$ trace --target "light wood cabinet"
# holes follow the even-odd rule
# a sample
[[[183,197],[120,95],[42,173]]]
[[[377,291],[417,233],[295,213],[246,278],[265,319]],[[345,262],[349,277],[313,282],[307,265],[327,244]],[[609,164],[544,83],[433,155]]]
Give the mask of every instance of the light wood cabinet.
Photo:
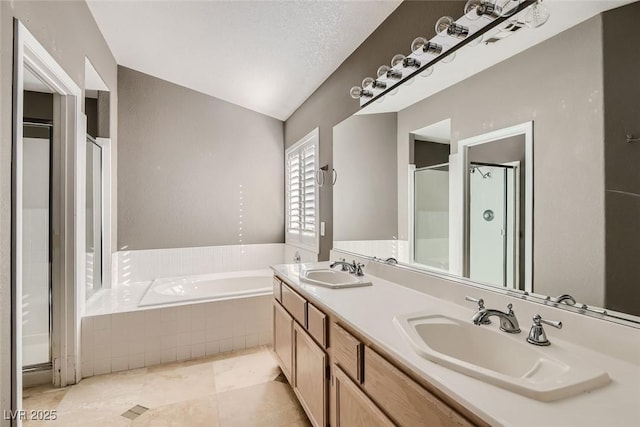
[[[327,389],[327,355],[304,330],[298,323],[294,323],[293,332],[294,354],[293,383],[294,390],[307,413],[313,426],[318,427],[323,427],[327,425],[328,394]]]
[[[289,382],[291,383],[292,379],[293,339],[293,318],[287,312],[278,302],[274,300],[273,307],[273,345],[274,351],[279,359],[281,369]]]
[[[362,371],[363,366],[362,361],[363,344],[349,332],[336,323],[333,323],[331,333],[331,346],[333,350],[333,354],[334,362],[339,366],[353,379],[361,384],[363,378]]]
[[[364,357],[365,362],[364,369],[364,390],[375,402],[391,416],[398,425],[403,426],[426,425],[434,427],[467,427],[472,425],[454,410],[410,378],[371,349],[366,346]]]
[[[284,284],[281,284],[281,297],[282,305],[293,317],[301,325],[305,327],[307,326],[307,302],[304,298]]]
[[[485,422],[467,410],[462,405],[433,389],[420,378],[410,377],[395,364],[373,349],[371,343],[360,335],[356,329],[348,330],[338,324],[341,320],[319,308],[313,298],[309,299],[278,278],[274,278],[274,350],[284,373],[314,427],[328,427],[331,417],[331,427],[385,427],[396,426],[405,427],[422,426],[445,427],[488,426]]]
[[[336,427],[394,427],[393,423],[361,390],[340,368],[334,365],[333,370],[334,381],[333,394],[334,415],[335,419],[334,423]]]

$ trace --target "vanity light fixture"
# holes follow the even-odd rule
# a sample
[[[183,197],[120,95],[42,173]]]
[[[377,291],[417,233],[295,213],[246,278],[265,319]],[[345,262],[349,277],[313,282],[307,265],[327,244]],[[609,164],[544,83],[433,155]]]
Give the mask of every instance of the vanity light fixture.
[[[386,89],[387,85],[387,84],[381,81],[374,79],[370,77],[366,77],[362,82],[362,86],[363,88],[369,86],[370,86],[374,89]]]
[[[437,21],[435,25],[435,30],[437,34],[442,36],[447,35],[461,39],[464,39],[468,37],[470,33],[470,30],[468,26],[461,25],[456,23],[453,18],[448,16],[444,16]]]
[[[438,55],[442,53],[443,49],[442,45],[437,43],[432,42],[423,37],[418,37],[412,42],[411,46],[411,50],[416,56],[420,56],[424,53],[430,53],[428,54]]]
[[[359,86],[355,86],[351,88],[350,93],[351,97],[355,99],[366,98],[372,98],[373,96],[373,92],[369,90],[363,89]]]
[[[436,36],[429,40],[424,37],[416,37],[411,44],[411,53],[407,56],[400,54],[394,56],[391,62],[391,66],[383,65],[378,68],[375,79],[369,77],[364,79],[361,87],[352,87],[350,94],[355,99],[360,99],[360,106],[364,107],[374,101],[380,100],[387,94],[392,95],[397,92],[399,85],[412,83],[416,74],[426,77],[432,74],[434,65],[438,62],[451,62],[459,49],[467,45],[472,46],[482,42],[484,34],[502,24],[511,22],[514,18],[508,18],[528,8],[526,18],[520,14],[517,20],[517,29],[526,26],[533,28],[544,24],[549,18],[549,10],[540,4],[541,0],[468,0],[465,6],[464,13],[457,21],[449,16],[442,17],[435,24]],[[484,42],[488,44],[504,38],[499,36],[507,33],[511,34],[514,30],[501,30]],[[423,56],[430,53],[431,57]]]
[[[378,68],[377,73],[378,78],[386,78],[392,80],[397,80],[397,81],[401,80],[403,76],[403,72],[393,69],[387,65],[383,65]]]

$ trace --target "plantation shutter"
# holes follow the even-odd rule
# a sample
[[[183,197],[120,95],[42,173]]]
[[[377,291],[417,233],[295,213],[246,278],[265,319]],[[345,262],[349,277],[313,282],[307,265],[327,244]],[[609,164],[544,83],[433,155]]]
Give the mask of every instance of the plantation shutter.
[[[317,163],[318,142],[317,129],[286,151],[286,200],[287,242],[317,252],[318,247],[317,228],[318,198],[317,194],[316,171],[318,170]]]

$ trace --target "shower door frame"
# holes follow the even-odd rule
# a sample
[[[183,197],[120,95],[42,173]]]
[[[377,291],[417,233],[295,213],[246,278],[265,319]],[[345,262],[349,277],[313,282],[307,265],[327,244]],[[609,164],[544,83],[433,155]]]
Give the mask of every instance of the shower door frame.
[[[53,170],[54,179],[59,183],[60,193],[53,199],[54,213],[57,219],[52,223],[54,239],[59,249],[59,256],[53,266],[53,293],[54,327],[52,356],[53,368],[53,385],[60,387],[76,383],[80,378],[80,344],[79,340],[81,303],[77,290],[84,287],[85,218],[84,211],[85,200],[84,173],[80,165],[84,165],[86,122],[81,110],[82,90],[19,20],[14,19],[13,117],[12,160],[12,181],[11,320],[11,410],[16,411],[22,409],[22,309],[21,305],[22,291],[22,239],[20,231],[22,227],[22,160],[24,71],[26,67],[54,92],[54,122],[53,143],[59,147],[60,153]]]
[[[461,196],[462,200],[464,232],[463,245],[463,277],[469,277],[470,269],[470,236],[469,193],[470,189],[469,168],[469,148],[475,146],[515,136],[523,135],[525,139],[525,194],[520,196],[525,198],[525,217],[524,284],[524,291],[531,293],[533,289],[533,182],[534,176],[533,171],[534,167],[533,148],[533,121],[523,123],[464,139],[458,141],[458,151],[461,155],[462,165],[460,171],[463,188]]]

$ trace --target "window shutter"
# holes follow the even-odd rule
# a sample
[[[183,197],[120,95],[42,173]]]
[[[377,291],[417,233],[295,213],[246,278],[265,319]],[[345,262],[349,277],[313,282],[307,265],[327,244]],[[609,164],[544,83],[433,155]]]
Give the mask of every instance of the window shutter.
[[[287,150],[285,159],[286,175],[286,242],[317,252],[318,244],[317,226],[318,202],[316,177],[317,165],[318,136],[317,129]]]

